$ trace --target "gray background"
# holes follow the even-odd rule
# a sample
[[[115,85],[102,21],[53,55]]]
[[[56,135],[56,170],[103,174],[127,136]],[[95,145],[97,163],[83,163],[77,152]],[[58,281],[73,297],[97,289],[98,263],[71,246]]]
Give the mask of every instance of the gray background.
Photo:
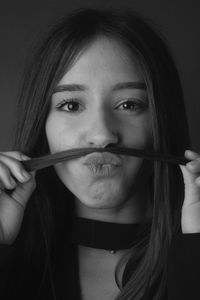
[[[14,121],[15,119],[14,108],[21,75],[25,64],[25,57],[32,41],[37,38],[38,33],[53,19],[66,11],[80,7],[96,7],[107,6],[111,7],[128,6],[134,9],[153,21],[166,38],[170,47],[178,67],[184,90],[186,104],[192,142],[192,149],[195,151],[200,151],[200,137],[199,133],[200,123],[200,101],[199,92],[200,84],[199,80],[200,62],[199,58],[200,52],[200,1],[188,0],[163,0],[101,1],[80,1],[76,0],[70,1],[57,0],[11,1],[0,1],[0,151],[9,151],[12,145]]]

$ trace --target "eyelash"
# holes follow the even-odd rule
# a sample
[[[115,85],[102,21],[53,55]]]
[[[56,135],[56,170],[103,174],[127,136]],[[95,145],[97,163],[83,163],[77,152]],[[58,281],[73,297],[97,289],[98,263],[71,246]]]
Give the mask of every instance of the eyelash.
[[[76,99],[70,98],[72,99],[63,99],[56,107],[57,110],[63,110],[64,111],[71,112],[73,111],[68,111],[64,109],[64,110],[61,108],[64,106],[68,104],[73,104],[71,103],[76,104],[78,104],[76,103],[80,104]]]
[[[130,111],[141,112],[145,111],[147,108],[147,103],[143,102],[143,101],[131,98],[127,98],[126,100],[120,103],[117,107],[117,108],[122,105],[126,104],[130,103],[128,104],[134,105],[135,108],[134,109],[130,109]],[[125,108],[124,110],[126,110]]]
[[[142,101],[134,99],[134,101],[131,97],[131,99],[128,98],[117,106],[118,109],[121,105],[123,105],[129,103],[130,103],[136,107],[136,109],[134,109],[134,111],[141,112],[147,109],[147,104]],[[72,113],[81,112],[78,110],[74,110],[76,111],[70,110],[62,109],[65,105],[74,104],[80,104],[77,100],[77,99],[72,98],[70,99],[63,99],[56,107],[57,110],[65,111],[66,112]],[[130,111],[133,111],[131,108]],[[123,110],[123,109],[119,109],[119,110]],[[124,109],[126,111],[128,109]]]

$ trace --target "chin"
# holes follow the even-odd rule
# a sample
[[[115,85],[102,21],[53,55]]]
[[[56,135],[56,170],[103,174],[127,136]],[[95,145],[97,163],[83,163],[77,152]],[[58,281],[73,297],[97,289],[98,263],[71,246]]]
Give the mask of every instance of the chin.
[[[120,189],[120,188],[113,184],[109,183],[102,183],[91,187],[89,193],[87,190],[87,194],[84,198],[81,194],[78,198],[80,202],[86,206],[96,208],[114,208],[120,206],[124,200],[125,196]]]

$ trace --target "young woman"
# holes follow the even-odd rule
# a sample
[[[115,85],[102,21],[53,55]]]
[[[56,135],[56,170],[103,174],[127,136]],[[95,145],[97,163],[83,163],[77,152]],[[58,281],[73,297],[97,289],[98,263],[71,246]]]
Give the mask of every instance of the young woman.
[[[52,27],[42,40],[25,74],[21,93],[18,104],[18,123],[12,152],[0,152],[0,180],[1,184],[0,207],[0,237],[1,241],[0,258],[0,299],[60,299],[105,300],[118,299],[122,300],[151,299],[192,299],[198,278],[198,255],[200,236],[200,155],[190,150],[188,131],[182,91],[177,71],[168,49],[157,33],[140,17],[129,11],[102,9],[81,9],[66,16]],[[106,149],[102,154],[97,152],[27,174],[21,162],[30,158],[69,149],[88,147]],[[161,162],[151,162],[142,158],[106,153],[108,147],[116,148],[120,147],[141,149],[179,156],[185,155],[189,162],[184,166]],[[191,277],[191,269],[196,276]],[[188,262],[183,265],[184,258]]]

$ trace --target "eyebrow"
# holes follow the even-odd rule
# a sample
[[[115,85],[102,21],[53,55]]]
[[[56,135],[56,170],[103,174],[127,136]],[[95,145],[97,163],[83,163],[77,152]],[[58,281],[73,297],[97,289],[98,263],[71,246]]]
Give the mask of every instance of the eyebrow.
[[[135,82],[124,82],[118,83],[113,86],[112,91],[116,91],[126,89],[139,89],[146,90],[146,84],[143,82],[137,81],[133,81]],[[53,90],[53,94],[56,93],[66,91],[70,92],[79,91],[85,91],[89,89],[87,86],[80,84],[62,84],[64,85],[59,85]]]

